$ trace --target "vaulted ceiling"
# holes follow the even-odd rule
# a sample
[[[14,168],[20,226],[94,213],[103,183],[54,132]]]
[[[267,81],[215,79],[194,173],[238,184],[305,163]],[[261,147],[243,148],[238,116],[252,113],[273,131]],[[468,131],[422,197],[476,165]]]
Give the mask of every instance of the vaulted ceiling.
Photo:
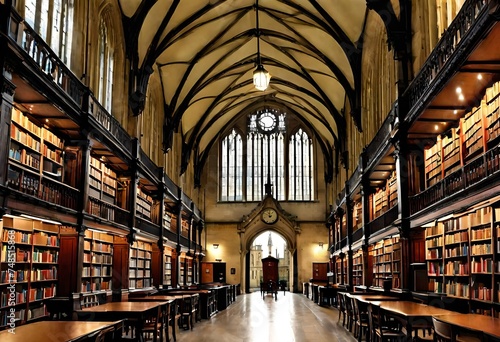
[[[194,150],[195,161],[202,162],[220,132],[243,113],[263,105],[278,106],[295,115],[314,132],[327,159],[333,159],[333,151],[342,143],[346,122],[345,107],[348,102],[353,113],[359,129],[360,40],[366,16],[366,0],[260,0],[257,12],[255,0],[159,0],[118,0],[122,10],[128,55],[135,71],[132,93],[132,109],[139,115],[149,77],[157,65],[162,83],[166,118],[165,148],[169,147],[169,131],[179,130],[183,138],[186,164]],[[255,90],[251,77],[256,66],[258,32],[260,32],[260,47],[262,63],[272,76],[269,88],[265,91]],[[256,31],[256,15],[258,11],[260,31]]]

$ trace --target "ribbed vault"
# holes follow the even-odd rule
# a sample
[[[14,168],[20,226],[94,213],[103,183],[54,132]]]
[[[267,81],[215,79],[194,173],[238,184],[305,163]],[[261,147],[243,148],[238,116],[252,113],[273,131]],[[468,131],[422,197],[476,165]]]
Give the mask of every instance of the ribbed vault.
[[[202,167],[208,151],[222,130],[246,109],[271,102],[298,116],[304,123],[313,128],[327,160],[334,160],[333,151],[341,149],[346,129],[346,107],[350,108],[358,128],[361,129],[359,92],[360,72],[360,40],[367,10],[365,0],[312,0],[306,1],[260,0],[258,9],[260,31],[256,30],[255,0],[160,0],[118,0],[122,10],[128,56],[132,61],[132,77],[130,105],[135,114],[140,114],[143,107],[148,80],[156,64],[162,81],[165,105],[164,150],[170,149],[172,131],[181,132],[183,143],[183,170],[193,155],[197,169]],[[256,90],[252,83],[252,73],[256,66],[258,33],[260,33],[260,47],[262,63],[272,76],[270,87],[264,92]],[[331,165],[327,165],[327,171],[331,172]]]

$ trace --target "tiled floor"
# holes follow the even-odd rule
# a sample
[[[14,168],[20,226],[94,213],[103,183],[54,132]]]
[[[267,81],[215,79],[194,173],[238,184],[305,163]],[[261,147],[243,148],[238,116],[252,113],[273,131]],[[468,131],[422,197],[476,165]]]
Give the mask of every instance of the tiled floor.
[[[195,324],[192,331],[179,331],[177,337],[177,342],[199,342],[238,342],[242,341],[249,342],[290,342],[294,341],[329,342],[354,342],[354,338],[341,324],[337,323],[338,311],[333,308],[320,307],[302,294],[296,294],[279,292],[276,302],[272,296],[268,295],[263,299],[259,292],[237,296],[236,302],[231,304],[227,309],[219,312],[209,320],[203,320]]]

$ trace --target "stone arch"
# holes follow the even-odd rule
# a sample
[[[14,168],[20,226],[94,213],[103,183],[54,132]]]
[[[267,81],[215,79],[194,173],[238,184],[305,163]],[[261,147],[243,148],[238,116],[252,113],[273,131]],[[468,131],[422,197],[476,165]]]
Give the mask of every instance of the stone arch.
[[[279,212],[279,219],[274,225],[268,225],[257,219],[252,220],[254,222],[239,231],[240,241],[240,264],[242,272],[240,280],[242,290],[247,291],[249,287],[247,283],[249,268],[249,263],[246,258],[250,258],[250,251],[252,244],[256,237],[266,231],[272,231],[283,237],[287,244],[287,249],[290,254],[290,258],[291,262],[290,267],[290,279],[288,279],[289,289],[296,288],[298,278],[294,269],[296,263],[297,237],[301,230],[296,226],[294,222],[283,216],[283,212]]]

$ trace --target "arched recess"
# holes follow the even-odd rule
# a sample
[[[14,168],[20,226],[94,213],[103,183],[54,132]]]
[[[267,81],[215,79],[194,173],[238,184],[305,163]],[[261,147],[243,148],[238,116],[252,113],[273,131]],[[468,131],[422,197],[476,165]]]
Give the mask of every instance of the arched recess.
[[[238,232],[240,239],[240,268],[242,271],[240,281],[241,287],[245,292],[249,291],[248,279],[247,275],[249,271],[249,262],[247,262],[252,244],[256,237],[266,231],[274,231],[283,237],[286,242],[291,261],[290,270],[289,288],[294,292],[298,289],[297,284],[298,280],[298,276],[296,268],[297,262],[297,236],[301,231],[299,226],[295,220],[295,217],[284,211],[276,200],[269,195],[248,215],[244,217],[238,228]],[[273,224],[266,224],[261,219],[262,211],[269,208],[275,209],[278,215],[277,221]]]

